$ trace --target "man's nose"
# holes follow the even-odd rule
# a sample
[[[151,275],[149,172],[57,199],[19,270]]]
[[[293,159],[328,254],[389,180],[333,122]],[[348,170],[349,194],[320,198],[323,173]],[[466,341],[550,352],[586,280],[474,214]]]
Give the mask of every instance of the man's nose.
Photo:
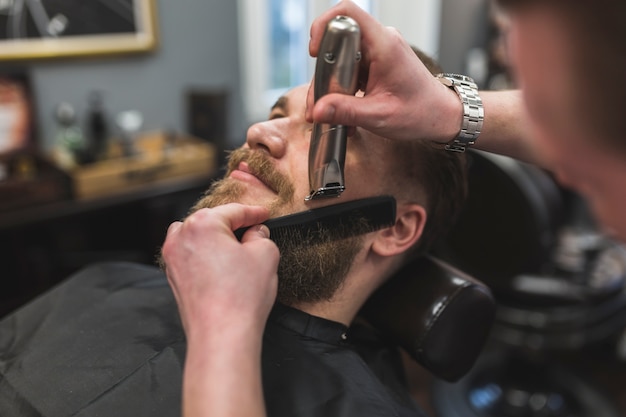
[[[275,158],[280,158],[284,156],[286,149],[286,142],[284,139],[282,130],[276,127],[274,121],[264,121],[266,122],[257,123],[250,126],[247,132],[246,144],[252,149],[266,151],[271,156]]]

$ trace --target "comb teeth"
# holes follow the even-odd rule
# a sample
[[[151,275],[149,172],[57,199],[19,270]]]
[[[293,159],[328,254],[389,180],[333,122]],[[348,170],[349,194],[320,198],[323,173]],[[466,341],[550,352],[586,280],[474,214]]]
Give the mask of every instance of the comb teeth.
[[[285,239],[300,241],[309,244],[342,239],[367,233],[391,226],[395,223],[396,209],[395,199],[391,196],[376,196],[313,209],[267,220],[264,224],[270,229],[270,238],[277,243]],[[235,230],[235,236],[240,240],[248,227]]]

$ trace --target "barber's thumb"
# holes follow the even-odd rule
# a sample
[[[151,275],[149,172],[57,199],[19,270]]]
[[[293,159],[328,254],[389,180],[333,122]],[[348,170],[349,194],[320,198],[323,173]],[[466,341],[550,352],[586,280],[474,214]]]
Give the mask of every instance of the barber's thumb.
[[[250,241],[261,239],[269,239],[270,235],[270,231],[268,227],[263,224],[259,224],[251,227],[246,231],[242,237],[241,242],[244,243]]]
[[[313,109],[313,118],[314,122],[322,123],[339,124],[350,126],[354,126],[359,125],[359,116],[357,110],[359,102],[355,101],[362,99],[356,97],[342,94],[328,94],[317,101]]]

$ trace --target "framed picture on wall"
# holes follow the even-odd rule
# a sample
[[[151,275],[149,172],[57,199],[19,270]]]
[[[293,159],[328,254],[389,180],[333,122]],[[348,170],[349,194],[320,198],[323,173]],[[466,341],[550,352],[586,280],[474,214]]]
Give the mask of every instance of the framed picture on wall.
[[[0,158],[4,155],[26,150],[31,150],[36,148],[34,126],[34,112],[33,97],[30,86],[29,78],[26,72],[22,71],[18,71],[4,72],[0,71]]]
[[[25,69],[15,68],[9,71],[0,69],[0,219],[8,211],[18,211],[29,206],[53,202],[70,198],[71,194],[71,180],[68,174],[55,165],[50,158],[46,157],[38,145],[35,119],[34,90],[31,86],[29,74]]]
[[[127,53],[148,51],[155,48],[157,43],[157,33],[155,0],[0,0],[0,60],[14,60]]]

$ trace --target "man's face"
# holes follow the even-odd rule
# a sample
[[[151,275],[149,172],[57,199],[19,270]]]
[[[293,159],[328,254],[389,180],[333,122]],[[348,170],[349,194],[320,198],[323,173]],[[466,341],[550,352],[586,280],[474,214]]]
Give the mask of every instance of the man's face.
[[[331,198],[305,202],[304,199],[310,192],[308,177],[308,155],[312,124],[305,122],[304,114],[307,86],[300,86],[291,90],[278,100],[271,110],[268,120],[253,125],[248,129],[246,143],[240,148],[232,152],[223,184],[229,184],[230,189],[226,194],[227,200],[253,205],[262,205],[272,208],[272,217],[349,200],[377,195],[384,191],[382,184],[383,167],[386,162],[383,143],[385,139],[357,129],[357,133],[349,138],[346,152],[345,171],[346,190],[339,199]],[[252,161],[247,161],[251,155],[256,155]],[[236,191],[236,198],[231,193]]]
[[[571,41],[570,33],[557,12],[539,6],[515,13],[513,17],[510,38],[510,47],[515,73],[521,88],[532,120],[533,136],[543,165],[550,168],[564,185],[571,187],[586,197],[592,205],[596,216],[612,233],[616,233],[622,240],[626,240],[626,193],[621,192],[626,176],[626,166],[621,155],[602,149],[594,138],[596,130],[584,116],[586,106],[595,105],[591,103],[581,103],[572,74],[573,58],[577,45]]]
[[[382,194],[386,191],[382,187],[383,169],[386,159],[382,144],[385,139],[357,130],[356,134],[349,138],[346,154],[345,177],[346,189],[339,198],[304,201],[310,190],[308,178],[308,154],[312,125],[305,122],[304,115],[307,86],[301,86],[290,91],[278,101],[272,109],[268,120],[251,126],[248,130],[246,144],[231,153],[227,172],[224,178],[213,185],[206,196],[197,203],[192,210],[233,202],[270,207],[272,218],[317,207]],[[362,244],[359,237],[339,241],[303,245],[298,242],[277,242],[281,251],[278,299],[284,303],[312,302],[329,299],[341,284]]]

